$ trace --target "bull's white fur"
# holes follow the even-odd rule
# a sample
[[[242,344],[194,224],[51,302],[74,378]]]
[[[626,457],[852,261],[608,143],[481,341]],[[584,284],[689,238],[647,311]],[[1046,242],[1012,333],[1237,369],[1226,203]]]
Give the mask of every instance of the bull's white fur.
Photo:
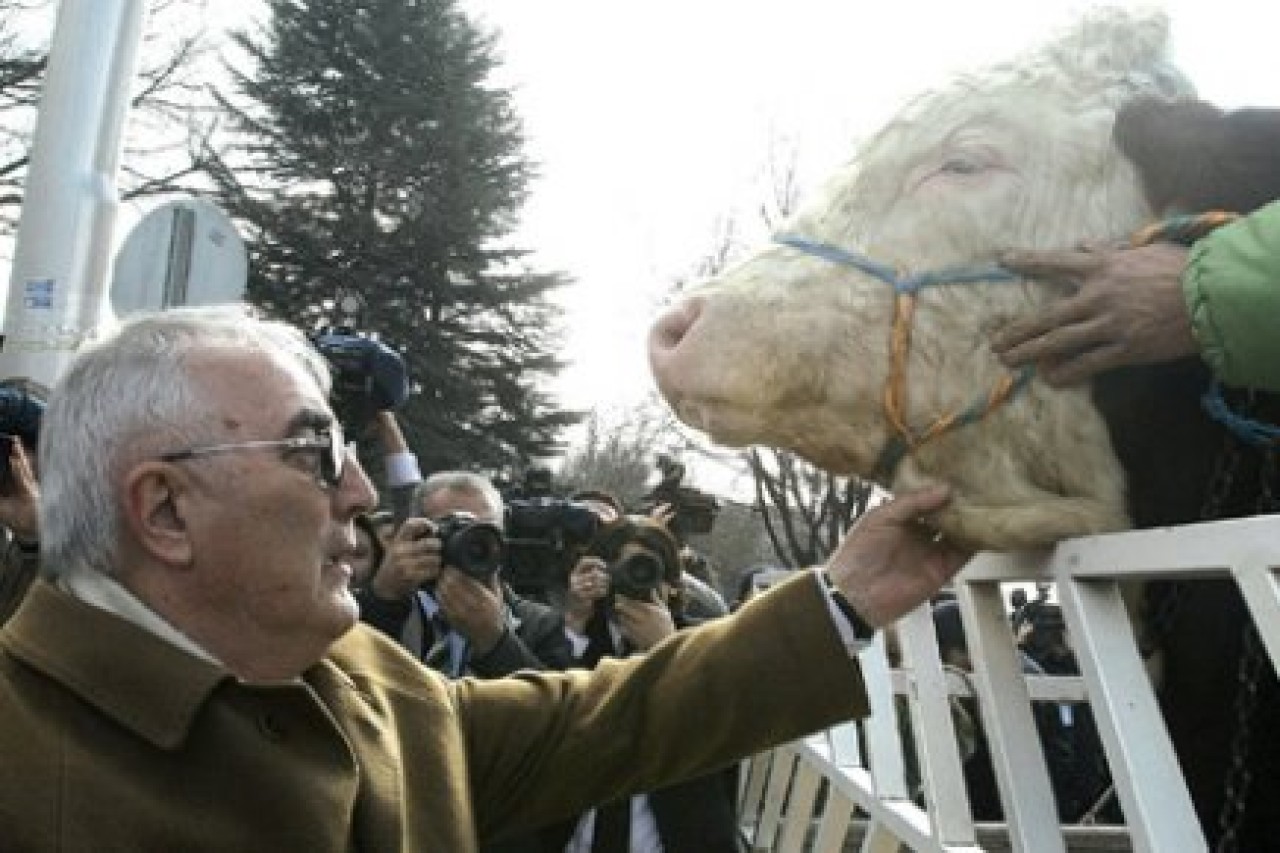
[[[1110,141],[1115,112],[1124,101],[1138,94],[1187,95],[1190,87],[1165,62],[1169,22],[1161,13],[1110,9],[1093,13],[1059,39],[1008,64],[967,76],[912,103],[863,147],[854,159],[785,230],[856,251],[909,271],[991,262],[1005,247],[1057,248],[1124,236],[1151,218],[1134,171]],[[767,444],[790,448],[834,473],[868,475],[890,433],[880,398],[887,367],[893,293],[888,286],[856,271],[784,247],[770,246],[695,292],[684,309],[699,316],[682,340],[667,353],[656,347],[653,360],[658,383],[679,417],[725,444]],[[1057,390],[1035,380],[1018,398],[983,421],[947,434],[902,460],[891,487],[896,490],[941,480],[953,485],[956,499],[938,523],[949,536],[973,546],[1001,550],[1041,545],[1068,536],[1127,527],[1122,475],[1103,422],[1085,389]],[[1047,284],[989,283],[931,288],[920,294],[906,384],[908,418],[917,429],[987,393],[1004,371],[988,350],[991,331],[1042,308],[1056,295]]]

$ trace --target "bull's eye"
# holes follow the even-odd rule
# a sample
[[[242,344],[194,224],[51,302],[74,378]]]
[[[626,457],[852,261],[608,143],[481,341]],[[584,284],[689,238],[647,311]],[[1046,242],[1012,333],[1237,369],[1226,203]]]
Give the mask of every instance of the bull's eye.
[[[962,175],[969,175],[979,173],[983,168],[982,164],[970,159],[957,157],[952,157],[944,162],[940,170],[943,173]]]

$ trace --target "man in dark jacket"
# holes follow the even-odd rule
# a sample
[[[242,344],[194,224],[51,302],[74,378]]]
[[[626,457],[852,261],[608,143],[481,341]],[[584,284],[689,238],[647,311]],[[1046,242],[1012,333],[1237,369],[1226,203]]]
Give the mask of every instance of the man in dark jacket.
[[[387,554],[371,579],[358,594],[362,619],[405,645],[418,659],[450,678],[471,675],[496,679],[523,670],[566,669],[574,662],[560,612],[538,602],[520,597],[502,580],[494,563],[491,574],[479,576],[466,571],[454,572],[442,583],[441,574],[445,563],[436,525],[448,518],[462,518],[502,530],[505,509],[501,495],[488,479],[468,471],[435,472],[414,489],[408,517],[393,536]],[[539,839],[532,835],[484,845],[482,853],[534,853],[542,848]]]
[[[359,597],[363,619],[401,642],[422,661],[451,677],[470,674],[482,677],[502,677],[523,669],[566,669],[573,661],[561,614],[546,605],[517,596],[494,570],[485,577],[458,570],[442,578],[444,562],[435,526],[444,518],[463,516],[477,523],[503,527],[504,507],[501,495],[487,479],[472,472],[452,471],[433,474],[415,488],[412,517],[405,520],[394,535],[381,566]]]
[[[566,601],[566,626],[578,666],[595,667],[603,660],[645,653],[677,631],[698,624],[684,617],[683,564],[676,540],[660,520],[626,514],[603,526],[570,572]],[[606,804],[572,821],[544,830],[542,837],[549,851],[589,851],[594,853],[737,853],[742,847],[738,827],[736,803],[738,785],[736,767],[731,767]]]

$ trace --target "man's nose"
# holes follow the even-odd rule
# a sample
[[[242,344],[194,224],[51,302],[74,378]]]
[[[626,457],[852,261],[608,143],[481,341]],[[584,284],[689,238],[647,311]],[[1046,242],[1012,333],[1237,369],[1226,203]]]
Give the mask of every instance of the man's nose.
[[[339,486],[333,494],[341,518],[351,518],[358,514],[371,511],[377,506],[378,500],[377,490],[363,468],[356,453],[347,448],[347,457]]]

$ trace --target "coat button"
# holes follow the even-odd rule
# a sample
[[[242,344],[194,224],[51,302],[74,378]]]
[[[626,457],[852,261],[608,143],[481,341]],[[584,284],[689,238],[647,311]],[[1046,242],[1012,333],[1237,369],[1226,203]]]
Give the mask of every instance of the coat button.
[[[285,728],[275,713],[269,712],[263,712],[258,717],[258,726],[263,735],[267,738],[271,740],[279,741],[284,739],[286,734]]]

